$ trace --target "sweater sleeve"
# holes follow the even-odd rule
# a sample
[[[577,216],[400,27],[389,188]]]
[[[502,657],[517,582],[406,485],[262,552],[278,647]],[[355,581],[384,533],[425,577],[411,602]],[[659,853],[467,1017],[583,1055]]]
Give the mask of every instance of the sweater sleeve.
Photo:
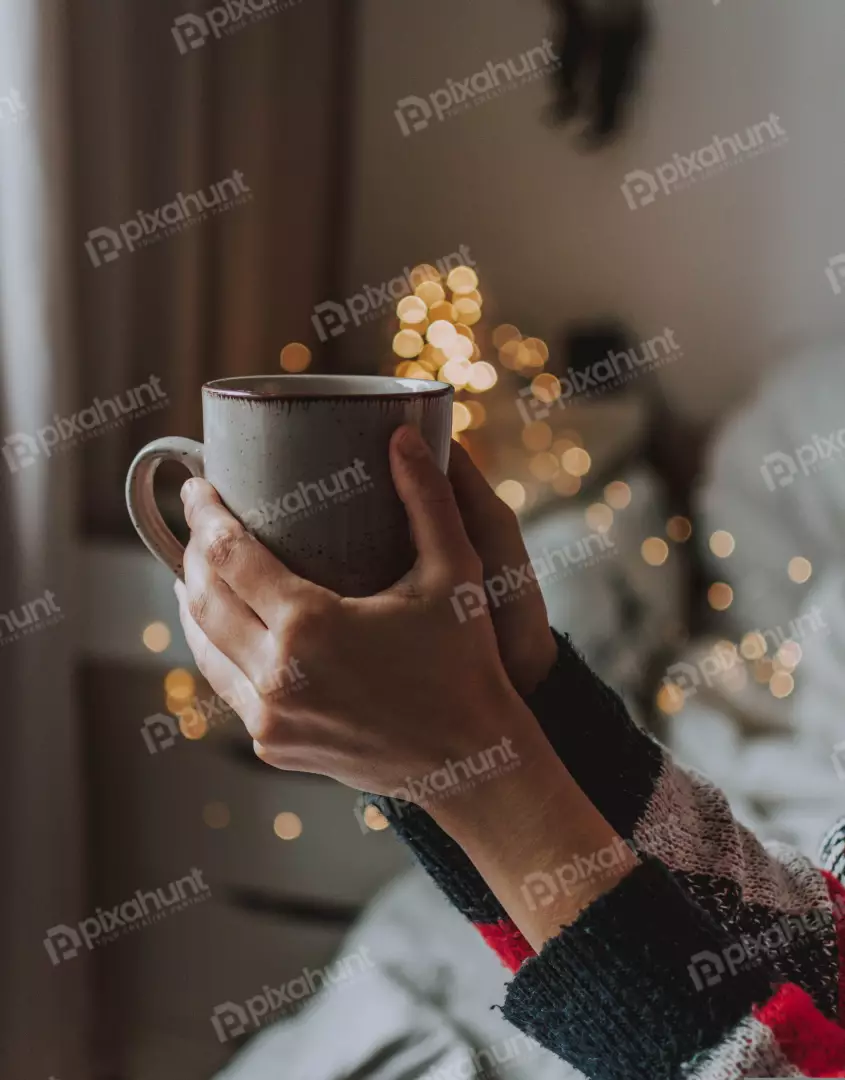
[[[647,857],[628,877],[584,911],[575,923],[545,945],[538,957],[527,959],[509,986],[503,1012],[513,1024],[593,1080],[625,1080],[636,1075],[660,1080],[731,1080],[742,1077],[845,1076],[845,1031],[819,1011],[808,994],[797,985],[780,983],[770,963],[772,950],[738,942],[696,904],[659,861]]]
[[[772,957],[771,964],[777,978],[805,989],[828,1018],[837,1016],[839,962],[833,904],[826,880],[806,858],[786,849],[770,851],[734,819],[724,795],[700,776],[677,765],[668,751],[635,724],[618,696],[591,671],[567,638],[557,634],[558,658],[546,680],[526,701],[554,749],[580,787],[625,842],[640,856],[660,860],[680,889],[734,940],[755,940],[784,934],[782,919],[796,917],[819,921],[815,932],[792,936]],[[512,971],[534,953],[458,845],[444,834],[422,808],[388,799],[376,799],[380,809],[448,897],[474,923]],[[604,854],[599,852],[594,860],[559,868],[543,882],[532,882],[538,905],[551,903],[550,890],[565,888],[573,873],[597,873]]]

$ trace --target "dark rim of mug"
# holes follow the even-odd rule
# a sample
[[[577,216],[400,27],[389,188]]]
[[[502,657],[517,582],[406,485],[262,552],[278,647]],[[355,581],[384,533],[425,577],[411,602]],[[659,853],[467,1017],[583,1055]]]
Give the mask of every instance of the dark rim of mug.
[[[310,393],[285,392],[283,382],[303,377],[295,375],[231,377],[212,381],[203,385],[202,392],[219,397],[261,401],[278,400],[290,402],[328,400],[348,400],[353,399],[363,401],[370,399],[375,402],[387,400],[405,400],[416,397],[431,397],[435,398],[454,393],[454,387],[450,384],[437,381],[406,378],[398,376],[356,376],[310,375],[304,377],[310,379],[353,379],[357,378],[398,381],[417,384],[419,389],[414,388],[404,392],[367,393],[345,392]],[[270,393],[243,389],[228,388],[227,384],[241,384],[251,380],[279,380],[279,390]]]

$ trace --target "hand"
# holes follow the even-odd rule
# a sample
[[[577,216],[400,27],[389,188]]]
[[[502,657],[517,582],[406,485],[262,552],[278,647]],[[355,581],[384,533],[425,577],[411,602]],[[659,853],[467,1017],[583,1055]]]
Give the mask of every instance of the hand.
[[[388,795],[407,788],[408,781],[442,770],[446,761],[459,761],[508,743],[511,755],[530,754],[545,740],[534,718],[521,701],[503,667],[489,614],[460,620],[452,601],[456,585],[482,585],[482,566],[468,538],[448,479],[441,473],[416,429],[402,428],[391,441],[391,466],[395,485],[408,514],[418,554],[417,564],[398,584],[373,598],[345,599],[290,572],[227,512],[211,486],[203,480],[189,479],[182,491],[191,538],[184,559],[185,583],[176,582],[182,625],[198,666],[215,691],[239,713],[252,737],[259,757],[278,768],[324,774],[361,789]]]
[[[506,570],[518,571],[529,566],[529,559],[516,515],[495,493],[460,445],[453,441],[449,475],[469,540],[482,561],[484,579],[496,590],[507,584]],[[491,600],[490,610],[503,664],[511,681],[520,694],[527,695],[547,676],[557,657],[557,647],[549,626],[545,603],[536,579],[521,583],[518,592],[502,597],[504,604],[494,595]]]

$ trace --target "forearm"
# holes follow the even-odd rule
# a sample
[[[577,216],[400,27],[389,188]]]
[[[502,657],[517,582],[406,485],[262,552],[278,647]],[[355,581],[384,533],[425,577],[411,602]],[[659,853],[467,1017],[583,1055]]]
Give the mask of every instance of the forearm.
[[[579,788],[522,703],[515,706],[526,714],[508,722],[525,733],[517,745],[520,766],[492,784],[481,785],[462,798],[448,800],[432,808],[433,819],[462,849],[535,951],[576,919],[582,910],[626,876],[637,863],[635,856]],[[597,873],[589,872],[602,852],[612,852]]]

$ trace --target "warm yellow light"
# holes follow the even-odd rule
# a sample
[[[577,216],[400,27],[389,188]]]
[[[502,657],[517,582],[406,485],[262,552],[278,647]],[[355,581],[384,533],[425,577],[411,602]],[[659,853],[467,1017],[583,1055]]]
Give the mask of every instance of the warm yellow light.
[[[502,350],[509,342],[520,342],[522,336],[518,328],[511,324],[502,324],[494,329],[492,333],[492,340],[494,347],[498,350]]]
[[[718,582],[712,584],[708,591],[708,601],[711,607],[717,611],[725,611],[731,606],[734,596],[732,588],[726,583]]]
[[[484,392],[491,389],[496,383],[498,379],[497,371],[490,363],[483,361],[472,364],[467,384],[470,390],[477,392]]]
[[[190,707],[179,710],[179,727],[182,734],[185,738],[194,741],[204,738],[208,731],[208,721],[202,712],[195,708]]]
[[[539,375],[534,378],[531,384],[533,395],[539,400],[548,404],[560,398],[561,394],[561,386],[559,380],[553,375],[549,373],[545,373]]]
[[[657,695],[657,705],[660,710],[668,715],[674,715],[681,711],[685,703],[685,694],[682,688],[676,684],[667,681],[661,688]]]
[[[486,411],[484,405],[480,402],[476,400],[471,400],[463,403],[465,407],[470,414],[471,420],[469,427],[472,429],[476,429],[482,426],[486,420]]]
[[[398,302],[396,310],[398,316],[402,319],[411,322],[418,322],[427,317],[428,313],[428,309],[426,303],[416,295],[411,295],[403,298]]]
[[[466,386],[471,376],[472,365],[468,360],[457,358],[448,360],[438,374],[439,381],[447,382],[459,389]]]
[[[462,323],[456,323],[455,328],[458,334],[466,338],[474,344],[476,339],[473,330],[468,326]]]
[[[669,554],[669,548],[665,541],[657,537],[652,537],[645,540],[641,546],[641,553],[642,557],[647,564],[654,567],[661,566],[667,561]]]
[[[426,344],[424,348],[417,359],[418,363],[423,366],[432,373],[436,373],[446,362],[448,358],[443,351],[430,344]]]
[[[452,434],[457,434],[468,429],[471,425],[472,417],[469,410],[466,405],[460,402],[454,402],[452,408]]]
[[[711,536],[709,542],[709,546],[712,553],[719,558],[727,558],[735,551],[735,538],[728,532],[724,530],[717,530]]]
[[[605,533],[612,527],[614,516],[613,511],[609,506],[604,503],[594,503],[589,507],[585,513],[585,517],[587,525],[593,532],[600,533]]]
[[[803,651],[799,643],[792,640],[787,640],[781,645],[776,654],[776,665],[788,672],[793,672],[800,663],[803,658]]]
[[[469,326],[475,325],[481,319],[482,313],[481,306],[475,301],[467,297],[458,297],[453,304],[457,321]]]
[[[514,480],[505,480],[496,487],[496,493],[513,511],[519,511],[525,505],[526,499],[526,491],[522,484]]]
[[[455,337],[444,345],[442,350],[448,359],[470,360],[473,355],[475,347],[472,341],[457,333]]]
[[[187,702],[196,696],[196,683],[193,675],[185,669],[177,668],[168,672],[164,680],[164,689],[169,700]]]
[[[579,447],[572,447],[566,451],[562,456],[562,464],[564,469],[573,476],[582,477],[588,473],[592,464],[590,456],[586,451]]]
[[[560,464],[558,458],[553,454],[549,452],[541,452],[532,457],[529,464],[530,471],[535,478],[542,482],[549,482],[560,472]]]
[[[402,330],[394,336],[393,345],[393,350],[395,354],[403,358],[408,359],[416,357],[422,352],[425,343],[421,335],[416,330]]]
[[[573,476],[569,472],[562,471],[556,476],[552,482],[552,487],[557,493],[566,497],[571,497],[578,494],[582,486],[582,482],[580,478]]]
[[[426,335],[428,342],[437,348],[441,349],[457,337],[457,332],[452,322],[444,320],[435,320],[431,322]]]
[[[691,523],[686,517],[680,516],[674,516],[667,523],[667,536],[674,542],[679,543],[683,543],[689,540],[692,534],[692,527]]]
[[[810,578],[812,574],[812,564],[806,558],[800,557],[793,557],[788,564],[788,576],[794,582],[800,584],[806,583]]]
[[[296,840],[302,833],[303,829],[303,825],[301,820],[297,814],[290,812],[282,812],[275,816],[273,828],[276,836],[283,840]]]
[[[769,685],[770,691],[775,698],[782,699],[787,697],[794,691],[795,683],[793,676],[789,672],[783,671],[775,671],[771,678]]]
[[[402,377],[413,379],[419,379],[425,381],[434,381],[434,375],[419,363],[415,361],[407,361],[403,363],[404,371]]]
[[[203,820],[206,825],[213,829],[224,829],[230,824],[231,818],[231,814],[228,805],[222,802],[208,802],[203,809]]]
[[[504,343],[499,350],[499,358],[501,365],[509,370],[519,371],[528,365],[529,354],[519,339],[513,339]]]
[[[166,624],[162,622],[153,622],[144,629],[142,636],[143,643],[151,652],[158,653],[164,652],[169,646],[171,642],[171,634],[170,630]]]
[[[551,427],[546,423],[542,421],[536,421],[525,426],[522,432],[522,442],[527,449],[536,452],[551,449],[553,435]]]
[[[745,634],[740,644],[740,650],[743,657],[747,660],[753,661],[762,659],[766,655],[767,649],[767,644],[762,634],[756,631]]]
[[[280,357],[280,365],[283,370],[289,373],[298,373],[306,370],[312,362],[312,354],[308,347],[300,343],[290,343],[281,350]]]
[[[441,273],[433,266],[429,264],[420,264],[410,271],[409,280],[411,285],[415,290],[422,284],[427,281],[439,282],[443,279]]]
[[[363,815],[365,823],[370,830],[375,831],[383,831],[389,827],[389,821],[375,805],[368,805],[365,809]]]
[[[604,497],[609,506],[614,510],[621,510],[625,509],[630,505],[632,498],[632,493],[630,487],[625,483],[621,481],[615,481],[604,487]]]
[[[432,280],[421,282],[415,289],[415,294],[428,308],[443,301],[446,295],[442,285],[439,282]]]
[[[448,301],[442,301],[433,305],[429,310],[428,314],[431,321],[444,321],[453,324],[457,321],[457,313],[454,305]]]
[[[472,268],[465,266],[461,266],[452,270],[447,277],[447,286],[454,294],[459,295],[469,293],[477,289],[479,283],[477,274]]]
[[[539,367],[547,362],[550,354],[547,344],[541,339],[534,337],[524,339],[523,344],[530,353],[536,354],[539,359]]]
[[[771,660],[767,658],[763,658],[754,662],[754,675],[755,681],[761,684],[768,684],[774,673],[774,666]]]

